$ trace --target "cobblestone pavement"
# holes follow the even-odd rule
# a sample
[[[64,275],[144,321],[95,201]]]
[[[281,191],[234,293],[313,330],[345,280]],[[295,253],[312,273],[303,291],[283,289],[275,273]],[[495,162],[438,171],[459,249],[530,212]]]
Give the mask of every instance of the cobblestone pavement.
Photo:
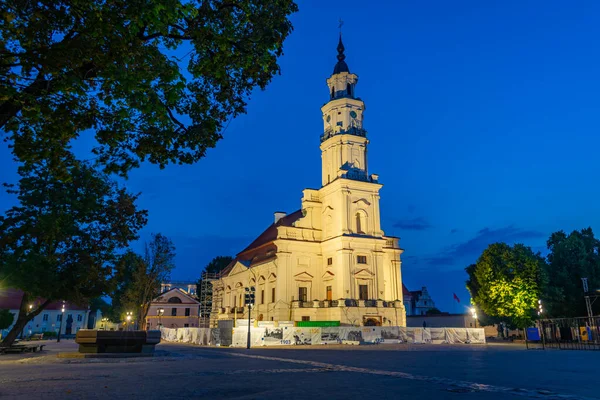
[[[160,344],[154,358],[94,359],[57,359],[56,353],[77,350],[72,340],[59,343],[51,342],[44,353],[0,356],[0,399],[54,398],[61,399],[189,398],[292,399],[322,398],[339,399],[391,398],[482,399],[527,398],[573,400],[599,398],[597,379],[600,353],[592,352],[556,351],[527,351],[521,346],[494,345],[478,346],[408,345],[343,346],[243,349],[209,348],[178,344]]]

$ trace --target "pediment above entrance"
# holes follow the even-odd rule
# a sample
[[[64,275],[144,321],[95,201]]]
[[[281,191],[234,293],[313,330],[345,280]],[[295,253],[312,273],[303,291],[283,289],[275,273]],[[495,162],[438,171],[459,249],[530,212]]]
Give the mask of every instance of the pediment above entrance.
[[[312,281],[313,277],[312,275],[306,272],[301,272],[301,273],[294,275],[294,279],[298,281]]]
[[[334,278],[335,274],[330,271],[325,271],[325,272],[322,277],[322,280],[330,280]]]
[[[369,270],[367,269],[362,269],[354,273],[354,277],[357,279],[373,279],[375,274]]]

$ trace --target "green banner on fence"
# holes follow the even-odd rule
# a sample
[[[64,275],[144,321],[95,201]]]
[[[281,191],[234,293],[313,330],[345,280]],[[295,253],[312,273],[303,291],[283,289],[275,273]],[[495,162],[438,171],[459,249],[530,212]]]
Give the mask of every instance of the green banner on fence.
[[[294,323],[296,327],[336,327],[340,326],[340,321],[298,321]]]

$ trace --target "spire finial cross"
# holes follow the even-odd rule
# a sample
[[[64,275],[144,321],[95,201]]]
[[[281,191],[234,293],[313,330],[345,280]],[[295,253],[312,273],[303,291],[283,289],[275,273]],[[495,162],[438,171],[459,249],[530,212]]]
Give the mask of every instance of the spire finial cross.
[[[340,17],[339,22],[339,23],[338,27],[340,31],[340,36],[342,32],[342,27],[344,23],[344,22]]]

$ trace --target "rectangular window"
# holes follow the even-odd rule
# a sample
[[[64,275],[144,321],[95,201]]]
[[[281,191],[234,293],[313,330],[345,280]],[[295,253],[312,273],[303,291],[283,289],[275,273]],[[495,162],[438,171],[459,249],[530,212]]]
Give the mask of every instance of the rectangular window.
[[[261,291],[261,304],[264,304],[265,300],[265,293],[264,289],[262,290]]]
[[[365,256],[357,256],[357,263],[360,264],[367,264],[367,257]]]
[[[177,308],[172,308],[171,312],[171,316],[177,316]]]
[[[83,316],[81,315],[77,315],[77,320],[78,322],[82,322],[83,318]]]
[[[299,287],[299,301],[303,302],[307,302],[307,287]]]
[[[331,257],[327,259],[327,265],[329,266],[333,264],[333,260]]]
[[[368,300],[368,285],[359,285],[359,299],[362,300]]]
[[[332,286],[327,286],[326,289],[326,300],[331,301],[332,299]]]
[[[302,321],[310,321],[310,316],[302,316]]]
[[[60,322],[62,319],[62,314],[58,314],[57,317],[57,322]]]
[[[184,323],[184,327],[189,327],[189,324],[188,323]]]
[[[44,314],[43,317],[43,321],[46,321],[44,322],[48,321],[49,318],[47,317],[49,317],[48,314]]]
[[[190,316],[190,308],[185,308],[185,316]]]
[[[41,331],[44,332],[46,332],[46,327],[42,327]]]
[[[271,302],[273,302],[274,304],[275,300],[275,288],[272,288],[272,291]]]

